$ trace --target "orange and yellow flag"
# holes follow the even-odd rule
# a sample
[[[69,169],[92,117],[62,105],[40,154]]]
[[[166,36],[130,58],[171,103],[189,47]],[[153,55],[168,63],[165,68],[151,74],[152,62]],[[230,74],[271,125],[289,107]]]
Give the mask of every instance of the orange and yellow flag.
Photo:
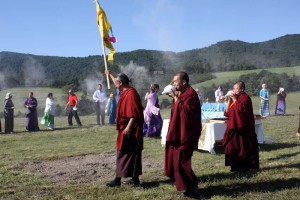
[[[100,34],[103,40],[104,46],[109,49],[108,58],[108,62],[113,63],[113,56],[115,52],[115,50],[111,42],[111,38],[109,35],[109,31],[111,30],[111,26],[108,20],[104,11],[100,6],[98,0],[96,0],[97,22],[100,33]]]

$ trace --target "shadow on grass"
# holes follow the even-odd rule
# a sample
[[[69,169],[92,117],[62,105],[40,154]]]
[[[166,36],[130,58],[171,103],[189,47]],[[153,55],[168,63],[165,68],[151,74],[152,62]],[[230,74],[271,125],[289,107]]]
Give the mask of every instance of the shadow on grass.
[[[290,148],[298,146],[300,144],[294,143],[274,143],[272,144],[261,144],[259,145],[260,149],[260,151],[264,151],[267,152],[276,150],[281,149]]]
[[[296,163],[292,164],[288,164],[276,166],[268,167],[261,168],[262,170],[266,170],[279,169],[291,168],[295,168],[300,169],[300,163]]]
[[[8,133],[0,132],[0,135],[4,135],[19,134],[34,133],[38,133],[51,132],[63,130],[67,130],[74,129],[82,128],[84,127],[80,127],[76,125],[72,126],[62,127],[56,128],[53,130],[45,129],[44,127],[42,128],[38,131],[29,131],[25,130],[19,131],[15,131],[12,133]]]
[[[252,170],[245,172],[227,173],[219,173],[209,174],[203,175],[198,177],[199,181],[200,182],[204,183],[205,182],[209,182],[213,180],[230,179],[234,179],[242,177],[245,177],[250,178],[255,176],[261,171],[259,170]]]
[[[270,161],[276,161],[276,160],[288,158],[297,156],[298,158],[300,154],[300,152],[294,152],[296,153],[284,154],[273,158],[267,159]]]
[[[154,188],[159,187],[160,184],[174,184],[174,182],[170,179],[166,179],[168,180],[158,180],[152,181],[146,182],[148,181],[142,181],[141,187],[142,187],[146,189]]]
[[[201,189],[200,189],[198,198],[200,197],[209,199],[216,195],[219,196],[238,196],[247,193],[255,192],[270,193],[277,191],[290,189],[299,187],[300,185],[300,179],[298,178],[291,178],[293,179],[284,180],[286,179],[281,179],[269,180],[256,183],[232,183],[231,185],[227,185],[226,187],[215,186],[211,186],[207,188]]]
[[[215,196],[224,196],[235,197],[249,193],[253,192],[270,193],[282,190],[292,189],[295,188],[300,187],[300,178],[282,179],[267,180],[265,181],[253,183],[237,183],[234,181],[226,186],[220,185],[209,186],[206,188],[201,188],[201,183],[209,182],[217,180],[228,179],[232,180],[241,178],[242,177],[251,178],[257,175],[261,171],[259,170],[252,170],[247,172],[231,173],[217,173],[198,176],[199,181],[200,185],[200,189],[187,196],[192,199],[210,199]],[[148,189],[158,187],[162,184],[175,184],[172,180],[169,179],[165,180],[158,180],[146,182],[144,180],[141,185],[144,189]],[[265,170],[276,169],[291,167],[291,168],[300,167],[300,163],[281,166],[262,168],[261,170]]]

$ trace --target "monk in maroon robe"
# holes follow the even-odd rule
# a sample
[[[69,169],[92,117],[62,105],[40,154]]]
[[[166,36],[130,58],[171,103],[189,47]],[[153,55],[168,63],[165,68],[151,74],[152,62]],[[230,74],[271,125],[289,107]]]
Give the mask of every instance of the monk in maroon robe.
[[[225,166],[231,166],[231,172],[240,171],[247,171],[250,169],[259,169],[259,161],[258,144],[257,137],[255,131],[255,122],[251,98],[244,92],[245,88],[244,82],[238,81],[233,87],[233,94],[229,97],[229,101],[227,105],[226,110],[224,115],[228,118],[227,123],[227,127],[224,136],[223,143],[225,150]]]
[[[123,182],[125,184],[129,184],[135,186],[139,186],[140,184],[139,175],[143,174],[142,173],[142,167],[141,158],[143,147],[143,124],[144,122],[143,109],[140,97],[136,90],[132,87],[129,86],[129,81],[128,77],[124,74],[119,74],[116,78],[108,71],[104,72],[109,75],[113,81],[115,85],[121,93],[119,101],[118,101],[116,117],[116,129],[118,130],[118,134],[116,143],[117,157],[116,178],[112,181],[106,184],[110,187],[120,186],[121,182],[121,177],[131,177],[133,178]]]
[[[173,79],[173,84],[176,88],[177,92],[173,91],[167,95],[173,98],[169,128],[166,138],[165,155],[165,168],[164,172],[165,176],[170,177],[175,183],[177,191],[182,192],[186,195],[195,191],[198,187],[198,181],[191,167],[191,160],[194,150],[196,150],[198,146],[198,141],[202,130],[201,117],[201,110],[198,96],[196,92],[189,84],[189,76],[184,72],[178,72]]]

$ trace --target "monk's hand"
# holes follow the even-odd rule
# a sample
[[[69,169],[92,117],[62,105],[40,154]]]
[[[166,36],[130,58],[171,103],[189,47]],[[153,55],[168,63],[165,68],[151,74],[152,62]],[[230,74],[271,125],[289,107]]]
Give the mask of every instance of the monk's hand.
[[[171,97],[175,100],[176,102],[178,98],[178,97],[173,90],[167,95]]]
[[[237,96],[236,95],[232,95],[234,96],[231,96],[232,101],[235,102],[237,100]]]
[[[105,70],[105,74],[108,75],[110,74],[110,71],[109,70]]]
[[[131,133],[131,129],[128,127],[126,127],[123,132],[124,135],[129,135]]]

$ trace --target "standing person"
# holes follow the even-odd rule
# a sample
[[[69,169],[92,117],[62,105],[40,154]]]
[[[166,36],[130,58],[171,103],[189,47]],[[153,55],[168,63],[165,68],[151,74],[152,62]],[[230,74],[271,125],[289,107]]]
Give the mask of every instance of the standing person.
[[[264,117],[270,116],[269,101],[269,97],[270,99],[269,93],[267,89],[267,85],[265,84],[266,83],[262,84],[262,89],[260,91],[261,104],[260,107],[260,114],[263,118]]]
[[[102,85],[100,84],[98,84],[98,89],[94,92],[93,97],[94,102],[95,100],[95,106],[96,114],[97,120],[96,118],[97,125],[100,125],[100,118],[101,116],[101,121],[102,125],[105,125],[105,110],[107,99],[106,93],[102,90]]]
[[[73,125],[72,121],[73,115],[76,121],[78,126],[82,126],[81,122],[77,113],[77,109],[78,99],[76,95],[75,94],[71,88],[69,91],[69,96],[67,106],[66,104],[65,109],[66,111],[68,107],[68,122],[69,126],[71,126]]]
[[[221,103],[223,100],[223,95],[224,97],[223,90],[223,89],[221,85],[219,86],[218,87],[218,88],[215,92],[215,98],[217,103]]]
[[[144,126],[143,131],[145,136],[148,137],[159,137],[161,132],[163,122],[160,113],[160,108],[159,104],[158,95],[157,94],[159,89],[159,85],[158,84],[154,84],[150,86],[150,91],[148,92],[147,99],[147,103],[146,107],[144,111]]]
[[[223,141],[223,145],[225,149],[225,166],[230,166],[232,172],[243,171],[247,171],[250,169],[259,169],[259,161],[258,144],[257,137],[255,131],[255,123],[252,104],[252,101],[248,94],[245,93],[245,86],[244,82],[240,81],[235,83],[233,87],[233,93],[229,94],[229,100],[224,114],[228,119]]]
[[[41,124],[48,126],[48,127],[50,130],[54,130],[54,124],[55,108],[55,104],[54,100],[53,93],[49,93],[47,96],[47,98],[45,104],[45,109],[43,117],[41,121]]]
[[[300,137],[300,106],[299,109],[299,118],[298,131],[296,134],[296,136]]]
[[[108,114],[109,118],[109,123],[112,124],[116,124],[116,107],[117,103],[113,93],[111,93],[106,106],[106,109],[105,109]]]
[[[4,108],[5,126],[5,133],[13,133],[14,125],[14,105],[12,99],[12,95],[11,93],[7,93],[5,99],[4,104]],[[0,132],[1,130],[1,124],[0,126]]]
[[[198,148],[198,141],[202,130],[201,117],[201,110],[198,96],[196,92],[189,84],[189,77],[187,73],[183,72],[177,72],[173,78],[173,84],[176,88],[177,93],[172,92],[167,95],[173,98],[171,110],[171,114],[169,127],[166,138],[165,153],[165,167],[164,172],[165,176],[169,177],[174,181],[177,190],[185,195],[189,195],[198,189],[198,181],[192,169],[191,159],[194,151]]]
[[[139,95],[135,89],[129,85],[130,80],[126,75],[122,73],[117,75],[115,78],[107,69],[105,72],[108,76],[109,75],[117,89],[121,92],[117,107],[116,123],[116,129],[118,130],[118,134],[116,144],[117,156],[116,165],[116,176],[114,180],[106,184],[109,187],[113,187],[120,186],[121,182],[121,177],[133,177],[128,180],[123,182],[124,184],[128,184],[132,185],[136,187],[140,185],[139,177],[142,173],[142,164],[141,159],[143,147],[143,121],[144,123],[142,103]]]
[[[201,91],[200,93],[199,89],[195,89],[195,90],[197,93],[199,99],[200,105],[201,107],[203,103]]]
[[[278,92],[277,94],[277,98],[275,110],[275,115],[284,115],[286,111],[286,102],[285,100],[287,95],[284,90],[284,88],[280,87]]]
[[[37,108],[38,104],[37,99],[33,97],[33,92],[29,92],[28,98],[26,99],[23,106],[27,108],[26,113],[26,130],[31,131],[38,131],[40,130],[38,124]]]

